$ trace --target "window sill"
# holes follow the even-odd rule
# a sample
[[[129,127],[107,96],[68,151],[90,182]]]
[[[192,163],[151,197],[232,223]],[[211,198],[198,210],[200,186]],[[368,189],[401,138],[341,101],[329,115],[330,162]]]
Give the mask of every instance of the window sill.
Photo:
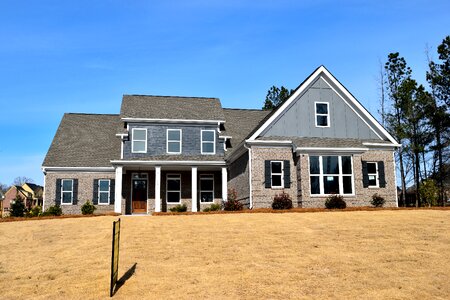
[[[272,187],[269,189],[275,190],[279,190],[286,189],[282,186],[278,187]]]
[[[72,203],[62,203],[62,201],[60,205],[63,206],[69,206],[74,204]]]
[[[174,205],[178,204],[181,204],[181,200],[180,202],[166,202],[167,205],[176,204]]]

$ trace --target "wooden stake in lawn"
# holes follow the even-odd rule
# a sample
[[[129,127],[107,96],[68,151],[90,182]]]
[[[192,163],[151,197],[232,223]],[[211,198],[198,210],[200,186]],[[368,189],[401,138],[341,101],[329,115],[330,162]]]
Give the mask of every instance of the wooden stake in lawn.
[[[110,293],[110,297],[112,297],[117,283],[118,277],[118,272],[119,252],[120,230],[120,217],[118,220],[113,222],[112,244],[111,268],[111,274]]]

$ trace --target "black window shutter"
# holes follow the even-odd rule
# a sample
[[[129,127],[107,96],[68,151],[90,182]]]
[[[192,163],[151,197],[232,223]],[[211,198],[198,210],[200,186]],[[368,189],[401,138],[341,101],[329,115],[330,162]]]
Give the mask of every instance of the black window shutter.
[[[114,204],[115,200],[115,181],[116,180],[112,179],[110,181],[110,190],[109,188],[110,194],[110,204]]]
[[[284,174],[284,188],[290,188],[290,182],[291,184],[290,177],[290,161],[288,160],[284,160],[284,164],[283,162],[284,168],[283,172]]]
[[[265,160],[265,188],[271,188],[271,161],[269,160]]]
[[[78,179],[73,179],[73,199],[72,204],[75,205],[77,204],[78,198]]]
[[[98,205],[98,179],[94,179],[93,182],[93,200],[92,198],[93,205]]]
[[[385,172],[384,162],[383,161],[379,161],[378,164],[378,168],[379,182],[379,186],[380,188],[384,188],[386,187]]]
[[[56,183],[55,196],[55,205],[61,205],[61,190],[62,188],[61,183],[61,179],[56,179]]]
[[[366,161],[362,161],[362,165],[363,181],[363,186],[364,188],[368,188],[369,186],[369,180],[368,176],[367,163]]]

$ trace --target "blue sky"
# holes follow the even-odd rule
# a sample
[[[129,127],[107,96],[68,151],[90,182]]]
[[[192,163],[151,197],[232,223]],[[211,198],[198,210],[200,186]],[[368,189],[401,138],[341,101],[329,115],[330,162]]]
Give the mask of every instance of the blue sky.
[[[0,182],[10,184],[17,175],[31,177],[38,183],[44,183],[40,167],[64,112],[119,113],[122,94],[143,94],[220,97],[224,107],[261,108],[268,87],[279,84],[293,89],[319,65],[323,64],[375,115],[378,107],[377,77],[380,60],[384,62],[388,53],[399,51],[413,69],[413,75],[419,82],[423,82],[427,65],[425,51],[427,45],[432,47],[432,54],[445,36],[450,34],[450,1],[289,1],[285,0],[271,1],[198,0],[194,1],[47,1],[1,0],[0,6],[0,124],[3,134],[0,144]]]

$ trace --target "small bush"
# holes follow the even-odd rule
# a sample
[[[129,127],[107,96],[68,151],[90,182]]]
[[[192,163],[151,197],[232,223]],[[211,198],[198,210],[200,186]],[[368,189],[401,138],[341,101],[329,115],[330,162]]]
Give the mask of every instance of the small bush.
[[[55,206],[50,206],[43,214],[42,212],[42,216],[58,216],[62,215],[62,210],[60,206],[58,205],[53,205]]]
[[[187,210],[187,205],[185,204],[181,204],[183,205],[177,205],[171,208],[170,209],[171,212],[186,212]]]
[[[28,211],[27,210],[26,216],[29,217],[37,217],[41,215],[42,214],[42,210],[41,206],[36,206],[32,208]]]
[[[328,209],[345,209],[346,207],[346,203],[341,195],[332,195],[328,197],[325,202],[325,207]]]
[[[223,206],[225,211],[238,211],[243,210],[243,204],[237,200],[237,194],[235,190],[234,189],[230,189],[228,192],[228,200],[223,202]]]
[[[219,204],[213,204],[209,207],[207,207],[203,209],[203,212],[218,211],[221,209],[221,205]]]
[[[372,197],[371,204],[375,207],[382,207],[385,203],[385,199],[377,194],[374,194]]]
[[[289,194],[288,194],[284,192],[281,194],[277,194],[274,198],[272,205],[272,208],[278,210],[287,209],[291,209],[292,207],[292,201],[290,198]]]
[[[97,208],[89,201],[86,202],[86,203],[82,205],[81,210],[82,214],[85,215],[90,215],[94,213],[94,212]]]
[[[23,201],[20,197],[16,197],[14,201],[11,202],[10,209],[10,216],[15,217],[23,217],[25,212],[25,205]]]

